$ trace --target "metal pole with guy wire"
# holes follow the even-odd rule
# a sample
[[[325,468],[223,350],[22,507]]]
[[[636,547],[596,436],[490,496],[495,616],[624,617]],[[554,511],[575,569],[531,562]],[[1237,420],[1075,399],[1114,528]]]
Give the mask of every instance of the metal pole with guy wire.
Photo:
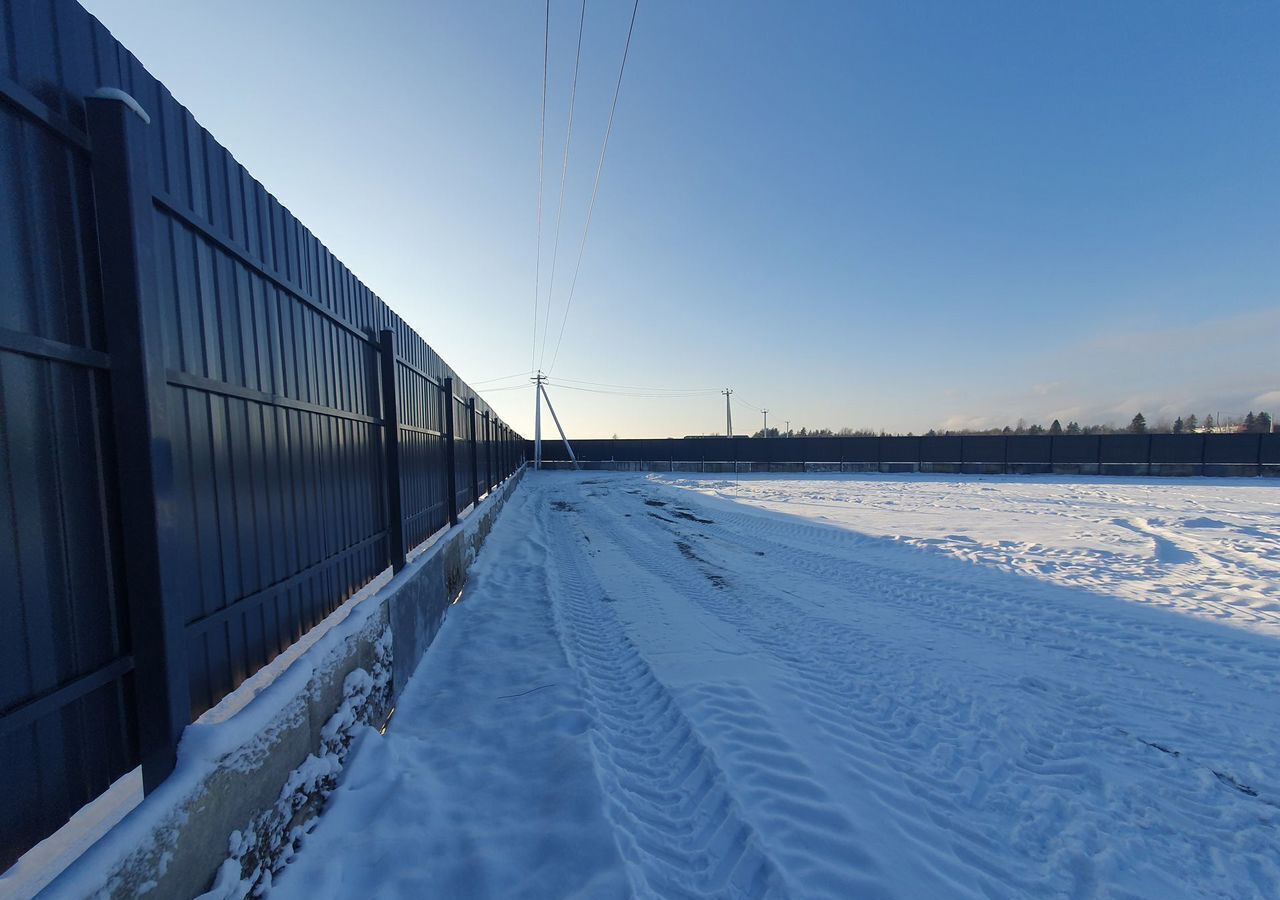
[[[548,408],[570,458],[570,460],[575,470],[579,470],[580,466],[578,465],[575,454],[559,421],[544,384],[540,381],[538,387],[543,397],[546,401]]]
[[[546,376],[539,370],[532,380],[535,384],[535,437],[534,470],[541,469],[542,456],[541,445],[541,409],[542,385]]]

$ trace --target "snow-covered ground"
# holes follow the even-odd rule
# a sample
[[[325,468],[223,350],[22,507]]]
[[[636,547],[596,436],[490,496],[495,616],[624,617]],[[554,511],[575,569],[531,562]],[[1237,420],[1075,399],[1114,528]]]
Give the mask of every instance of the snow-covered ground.
[[[481,553],[464,595],[408,686],[387,734],[365,733],[321,823],[272,890],[273,897],[746,896],[843,897],[1280,897],[1280,484],[1262,481],[846,476],[708,478],[535,472],[515,495]]]
[[[1109,595],[1207,616],[1280,636],[1280,482],[1259,479],[898,476],[744,476],[726,481],[682,479],[670,483],[789,514],[824,521],[862,533],[935,550],[979,564]]]

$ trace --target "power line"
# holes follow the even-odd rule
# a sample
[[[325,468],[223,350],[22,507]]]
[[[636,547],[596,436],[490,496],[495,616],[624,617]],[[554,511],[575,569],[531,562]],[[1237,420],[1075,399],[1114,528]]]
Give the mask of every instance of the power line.
[[[589,390],[602,393],[611,393],[626,394],[630,393],[662,395],[675,397],[692,396],[704,396],[717,392],[713,389],[682,389],[650,388],[638,386],[601,385],[587,386],[579,384],[566,384],[553,379],[548,381],[558,387],[569,389]]]
[[[561,227],[568,163],[576,100],[576,89],[578,78],[585,16],[586,0],[581,3],[580,20],[566,136],[563,158],[553,249],[553,257],[548,290],[546,320],[544,324],[544,335],[542,341],[542,358],[545,359],[545,348],[549,327],[558,255],[558,247]]]
[[[718,393],[714,390],[706,391],[697,390],[687,391],[676,391],[656,389],[632,388],[617,389],[596,387],[589,387],[566,384],[549,380],[548,383],[553,383],[560,389],[577,390],[598,393],[622,395],[634,394],[639,395],[669,396],[673,398],[703,396]]]
[[[562,384],[556,384],[557,390],[569,390],[621,397],[626,397],[642,399],[684,400],[696,399],[701,400],[710,395],[716,393],[715,391],[682,394],[678,393],[649,393],[630,391],[623,391],[584,387]]]
[[[537,333],[537,326],[540,291],[541,236],[544,163],[547,82],[549,49],[549,10],[550,0],[546,0],[544,23],[544,64],[542,86],[539,159],[537,214],[537,256],[535,270],[535,283],[533,328],[530,371],[534,368],[538,348]]]
[[[555,380],[562,382],[568,382],[572,384],[582,384],[603,387],[629,389],[660,392],[665,391],[671,391],[683,393],[713,393],[719,390],[714,388],[674,388],[641,386],[606,383],[560,377]]]
[[[635,0],[621,64],[601,152],[595,177],[584,230],[569,294],[567,299],[561,326],[551,364],[547,369],[548,373],[554,369],[575,291],[594,209],[598,194],[601,175],[611,132],[635,23],[639,0]]]
[[[515,373],[509,375],[469,382],[472,387],[479,385],[508,380],[519,377],[522,378],[530,374],[532,370]]]

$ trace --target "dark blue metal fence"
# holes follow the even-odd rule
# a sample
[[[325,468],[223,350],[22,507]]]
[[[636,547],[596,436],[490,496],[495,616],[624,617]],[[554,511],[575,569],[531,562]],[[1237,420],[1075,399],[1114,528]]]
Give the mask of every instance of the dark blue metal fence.
[[[71,0],[0,0],[0,617],[0,868],[62,824],[79,807],[140,762],[148,790],[168,774],[180,730],[409,550],[441,529],[519,466],[524,443],[405,323],[249,175],[98,22]],[[104,87],[126,91],[142,109],[136,112],[119,97],[90,98]]]
[[[1280,434],[1163,434],[914,436],[855,437],[608,439],[573,440],[574,452],[581,463],[616,462],[678,465],[683,468],[731,463],[763,468],[804,464],[837,465],[861,470],[1008,473],[1043,472],[1117,474],[1249,475],[1280,474]],[[545,461],[564,462],[569,459],[562,443],[544,439],[542,451]],[[533,447],[530,441],[524,451],[532,458]]]

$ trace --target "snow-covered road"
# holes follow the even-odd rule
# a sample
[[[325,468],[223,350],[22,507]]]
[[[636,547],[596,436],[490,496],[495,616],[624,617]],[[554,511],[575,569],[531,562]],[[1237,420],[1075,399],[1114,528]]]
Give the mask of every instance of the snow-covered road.
[[[387,735],[365,734],[321,822],[272,890],[275,897],[567,896],[1020,897],[1029,896],[1280,897],[1280,632],[1275,584],[1280,487],[1266,483],[1059,479],[754,477],[735,481],[600,473],[533,473],[513,498],[477,561],[466,591],[405,692]]]

